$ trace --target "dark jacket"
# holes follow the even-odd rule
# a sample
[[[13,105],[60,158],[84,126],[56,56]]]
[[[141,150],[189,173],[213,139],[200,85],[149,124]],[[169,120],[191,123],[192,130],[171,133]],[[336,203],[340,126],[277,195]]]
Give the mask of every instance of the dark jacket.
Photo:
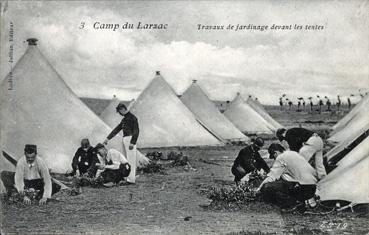
[[[258,170],[263,169],[267,174],[270,170],[268,166],[264,160],[263,160],[258,151],[255,150],[252,145],[249,145],[242,149],[241,149],[237,157],[234,162],[234,167],[240,166],[248,173],[253,171],[256,169]]]
[[[291,128],[286,131],[285,138],[289,146],[290,150],[298,152],[303,145],[303,143],[307,141],[307,140],[315,133],[311,131],[303,128]]]
[[[86,152],[82,147],[78,148],[78,149],[75,154],[72,161],[72,166],[73,170],[77,170],[79,164],[83,164],[87,163],[89,167],[90,166],[91,166],[94,161],[95,161],[96,155],[93,149],[94,148],[90,146]]]
[[[129,112],[125,114],[123,119],[122,120],[112,131],[108,136],[107,139],[110,140],[122,130],[123,132],[123,136],[132,136],[132,138],[130,142],[135,145],[137,141],[139,134],[139,126],[138,121],[135,115],[134,115],[130,112]]]

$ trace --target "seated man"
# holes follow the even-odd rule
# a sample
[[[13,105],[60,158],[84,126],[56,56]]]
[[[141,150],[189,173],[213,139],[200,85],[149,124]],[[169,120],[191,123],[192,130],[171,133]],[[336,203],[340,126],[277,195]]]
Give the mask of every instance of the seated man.
[[[326,176],[326,171],[325,167],[323,163],[323,149],[324,145],[323,141],[320,136],[312,131],[302,128],[292,128],[287,130],[283,128],[277,130],[276,134],[277,138],[281,141],[286,140],[289,146],[290,150],[295,151],[299,153],[314,167],[317,173],[317,176],[319,180]]]
[[[235,176],[234,180],[238,186],[241,179],[246,175],[254,171],[263,169],[267,174],[269,172],[269,168],[265,161],[262,159],[258,151],[259,151],[262,146],[263,146],[264,142],[261,138],[256,138],[252,143],[251,145],[247,145],[245,148],[241,149],[231,169],[232,174]]]
[[[265,180],[261,184],[257,190],[261,192],[262,199],[266,202],[272,203],[277,205],[284,209],[290,209],[300,205],[299,209],[305,209],[305,201],[314,197],[316,190],[316,184],[317,182],[316,173],[313,167],[299,154],[293,151],[286,151],[280,144],[272,143],[268,150],[271,159],[275,159],[272,167]]]
[[[72,163],[73,173],[72,171],[71,175],[75,175],[78,168],[81,177],[84,173],[85,174],[91,166],[94,161],[96,161],[96,153],[95,153],[93,148],[90,144],[88,139],[82,139],[81,142],[81,147],[79,147],[74,156]]]
[[[16,168],[16,173],[12,172],[6,171],[1,172],[1,178],[4,186],[9,194],[13,191],[16,191],[24,197],[24,201],[27,205],[31,204],[31,199],[25,195],[25,191],[32,188],[35,190],[39,190],[39,196],[35,199],[40,199],[39,204],[41,205],[46,203],[48,198],[53,194],[59,191],[61,187],[51,181],[51,177],[47,166],[43,159],[37,156],[37,145],[26,145],[24,150],[25,156],[20,159],[17,163]]]
[[[103,184],[111,182],[117,184],[122,180],[129,175],[131,169],[126,158],[118,151],[114,149],[107,150],[103,144],[100,143],[96,145],[95,150],[98,154],[98,162],[94,164],[97,169],[96,178],[101,177],[103,178]]]

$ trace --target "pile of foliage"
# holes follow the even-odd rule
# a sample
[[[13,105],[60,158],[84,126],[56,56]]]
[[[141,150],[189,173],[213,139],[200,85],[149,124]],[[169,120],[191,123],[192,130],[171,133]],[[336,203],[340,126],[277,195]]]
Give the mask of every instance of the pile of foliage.
[[[212,202],[233,203],[241,204],[246,203],[253,201],[259,201],[259,197],[255,192],[252,187],[248,184],[243,184],[239,186],[217,187],[212,186],[206,193],[208,198],[212,200]]]
[[[152,174],[153,173],[166,174],[165,170],[163,166],[164,165],[162,165],[155,161],[151,161],[149,164],[139,170],[142,170],[143,173],[148,173]]]
[[[31,200],[31,204],[38,204],[39,199],[42,197],[39,190],[36,190],[32,188],[30,188],[24,190],[24,195],[19,194],[18,192],[14,191],[6,195],[4,195],[3,200],[5,202],[9,204],[23,204],[24,200],[24,196],[26,196]]]
[[[177,153],[172,151],[167,155],[167,159],[173,161],[172,165],[175,166],[185,166],[189,164],[188,156],[185,155],[181,152]]]

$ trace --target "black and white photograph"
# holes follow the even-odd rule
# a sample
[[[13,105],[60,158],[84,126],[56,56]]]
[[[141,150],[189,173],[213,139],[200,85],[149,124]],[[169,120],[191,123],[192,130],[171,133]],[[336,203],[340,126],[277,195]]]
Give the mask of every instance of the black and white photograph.
[[[369,234],[369,0],[283,1],[268,0],[222,1],[199,0],[53,1],[0,1],[0,234],[100,235],[111,234],[224,234],[231,235],[262,234]]]

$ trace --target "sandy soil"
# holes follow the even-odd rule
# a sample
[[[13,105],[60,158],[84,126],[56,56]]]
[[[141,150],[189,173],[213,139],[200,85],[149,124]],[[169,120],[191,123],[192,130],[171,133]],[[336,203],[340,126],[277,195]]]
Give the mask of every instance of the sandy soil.
[[[226,234],[230,233],[239,234],[286,234],[293,233],[308,234],[312,233],[343,234],[364,234],[369,232],[368,217],[357,213],[348,213],[333,214],[322,216],[281,214],[279,210],[266,207],[261,204],[250,205],[232,211],[226,210],[211,210],[205,209],[200,205],[207,205],[211,202],[200,191],[212,185],[217,186],[232,184],[233,179],[230,172],[230,167],[234,158],[241,147],[237,146],[221,147],[182,148],[183,153],[189,156],[191,165],[197,170],[185,170],[183,166],[167,169],[167,174],[141,174],[134,185],[109,188],[83,188],[83,193],[77,196],[55,195],[57,201],[53,201],[44,206],[19,206],[3,203],[1,210],[2,230],[1,234],[145,234]],[[214,164],[205,163],[199,160],[204,159]]]

